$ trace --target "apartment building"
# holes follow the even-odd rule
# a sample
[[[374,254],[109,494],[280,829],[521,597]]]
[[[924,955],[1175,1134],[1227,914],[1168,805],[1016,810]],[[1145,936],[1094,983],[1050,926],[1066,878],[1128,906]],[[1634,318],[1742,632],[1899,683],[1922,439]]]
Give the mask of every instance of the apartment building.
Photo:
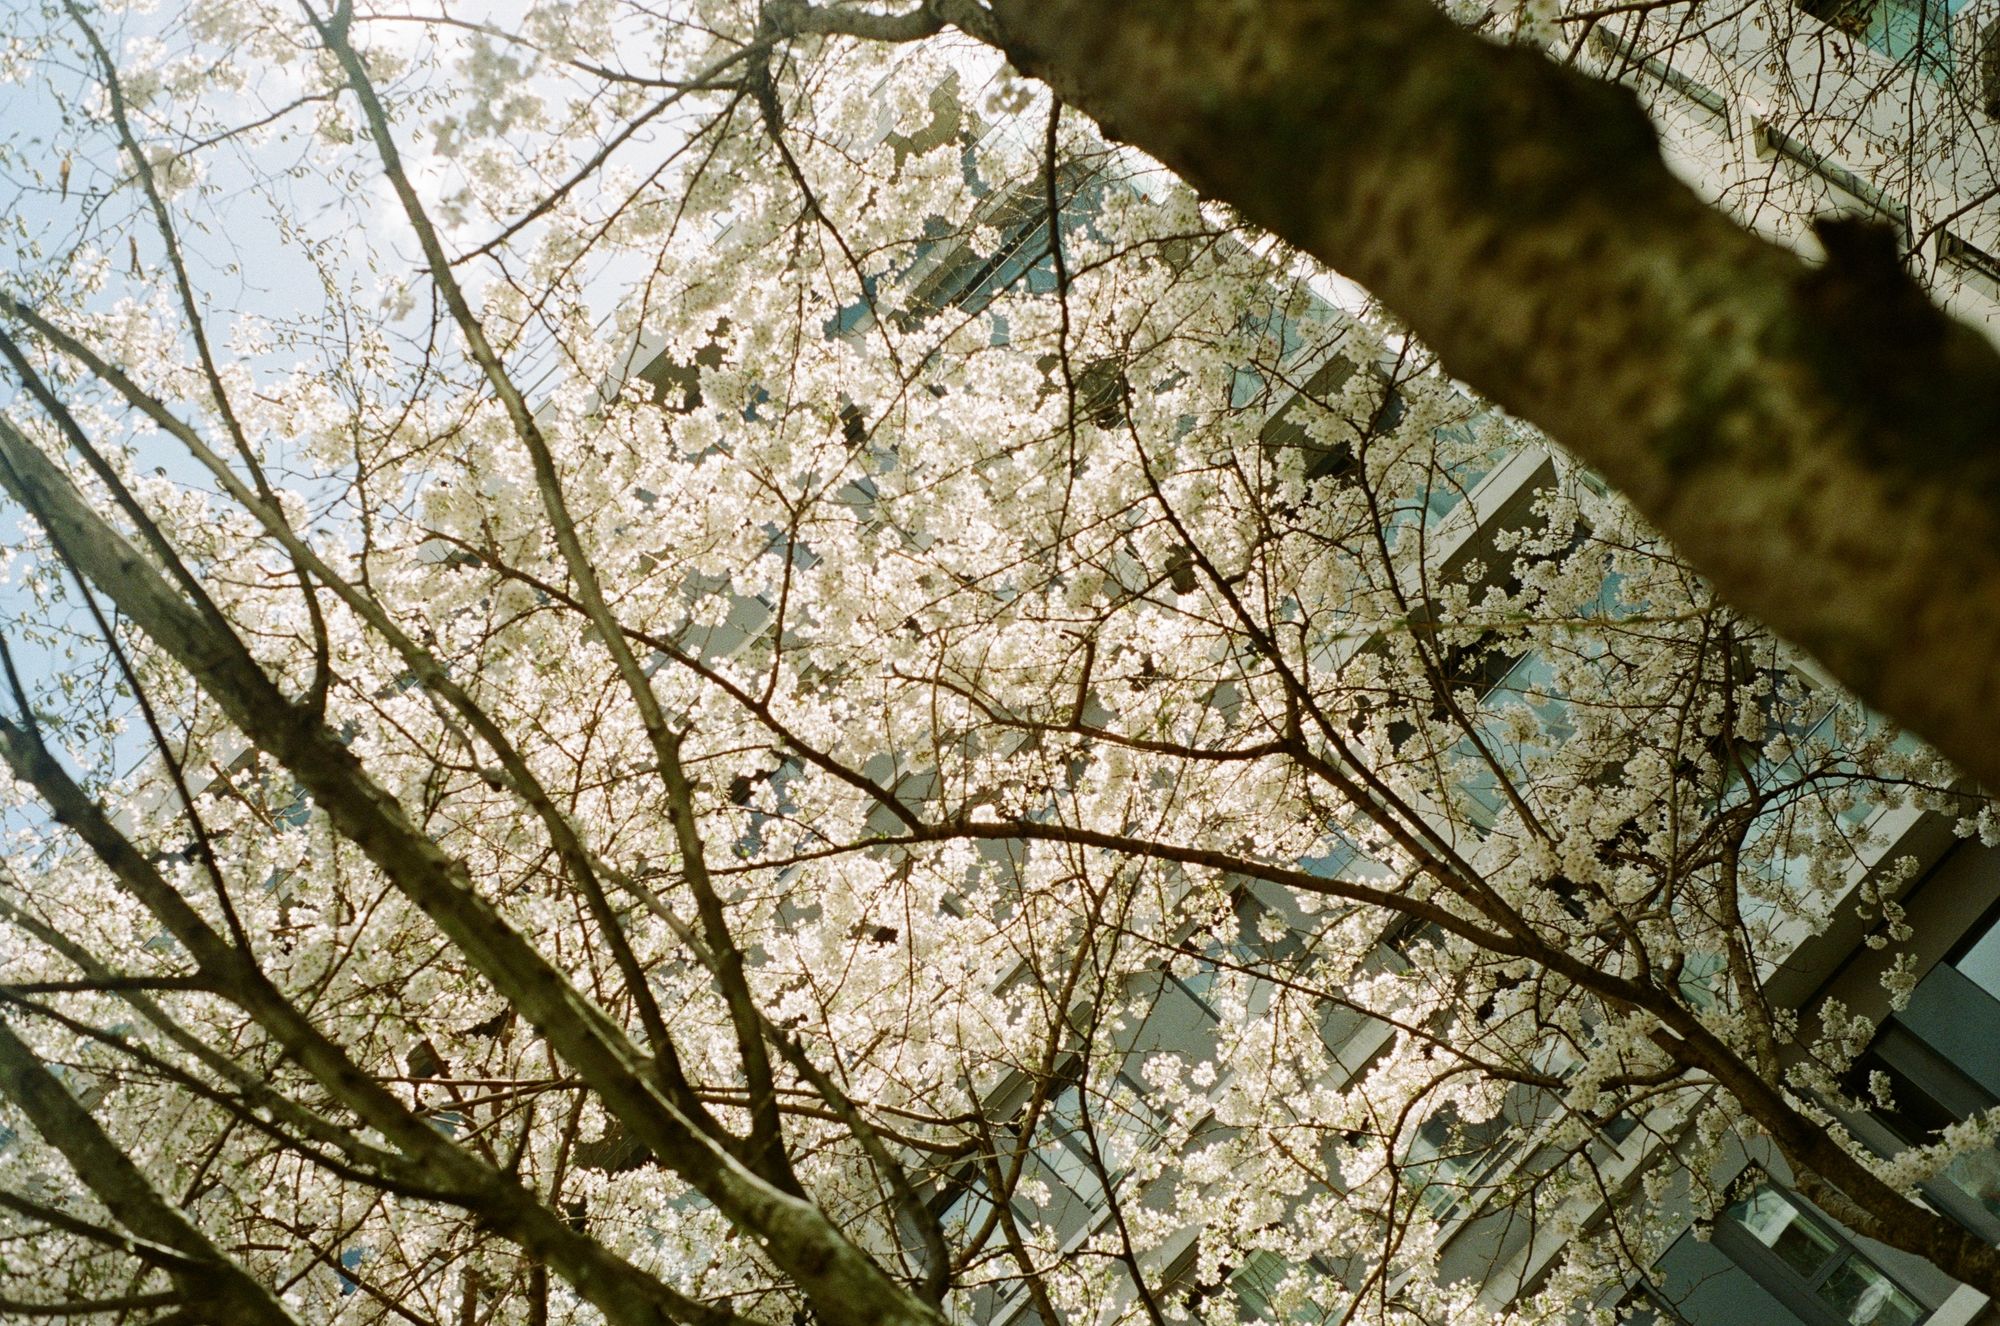
[[[2000,7],[1962,0],[1812,0],[1712,13],[1703,5],[1643,6],[1599,20],[1579,58],[1638,87],[1658,116],[1670,156],[1692,181],[1766,231],[1811,250],[1810,218],[1827,211],[1872,215],[1899,232],[1908,261],[1961,317],[2000,327],[2000,211],[1980,143],[2000,131],[2000,40],[1985,35]],[[1956,837],[1947,818],[1882,797],[1844,811],[1865,842],[1814,918],[1776,919],[1783,942],[1759,955],[1766,997],[1811,1028],[1834,1006],[1879,1025],[1849,1080],[1875,1075],[1894,1102],[1848,1122],[1879,1156],[1895,1156],[2000,1103],[2000,850]],[[987,1108],[998,1119],[1030,1112],[1033,1128],[996,1144],[1029,1183],[1011,1188],[1003,1218],[989,1172],[970,1162],[936,1172],[934,1209],[954,1239],[1005,1219],[1051,1232],[1058,1252],[1081,1247],[1118,1218],[1107,1183],[1136,1209],[1187,1210],[1186,1193],[1154,1192],[1121,1161],[1163,1134],[1141,1068],[1153,1054],[1207,1059],[1230,1012],[1208,994],[1222,974],[1249,975],[1251,1007],[1275,996],[1271,978],[1315,923],[1284,890],[1245,881],[1232,900],[1236,931],[1188,918],[1186,952],[1126,992],[1145,1013],[1117,1027],[1092,1052],[1117,1059],[1118,1091],[1087,1102],[1078,1062],[1058,1063],[1051,1081],[1017,1077],[994,1086]],[[1679,1182],[1686,1217],[1639,1274],[1621,1274],[1571,1314],[1693,1326],[1953,1326],[2000,1321],[2000,1309],[1919,1259],[1854,1234],[1798,1193],[1775,1150],[1744,1142]],[[1507,1184],[1555,1156],[1560,1110],[1547,1091],[1521,1089],[1474,1124],[1443,1110],[1412,1124],[1400,1161],[1437,1224],[1434,1278],[1466,1290],[1468,1310],[1497,1312],[1540,1291],[1573,1231],[1601,1228],[1629,1193],[1677,1165],[1689,1122],[1671,1108],[1609,1111],[1587,1144],[1604,1181],[1601,1201],[1532,1220],[1506,1205]],[[1566,459],[1532,444],[1494,450],[1444,476],[1422,503],[1429,558],[1441,583],[1505,564],[1555,492],[1589,501],[1597,483]],[[1138,1258],[1144,1278],[1167,1287],[1155,1307],[1173,1320],[1341,1320],[1312,1284],[1356,1286],[1374,1273],[1368,1250],[1300,1263],[1264,1250],[1221,1265],[1200,1255],[1203,1226],[1192,1220]],[[984,253],[962,238],[928,245],[897,278],[919,288],[928,307],[978,313],[998,292],[1051,291],[1046,208],[1000,194],[981,203],[1001,242]],[[1271,446],[1315,446],[1293,412],[1356,374],[1391,370],[1347,356],[1337,336],[1283,366],[1296,391],[1250,383],[1238,405],[1266,413],[1262,435]],[[2000,1240],[2000,1152],[1974,1146],[1920,1190],[1926,1203],[1983,1238]],[[1564,720],[1546,662],[1529,653],[1487,665],[1476,685],[1489,712],[1530,707],[1558,741]],[[1359,1081],[1395,1033],[1354,1007],[1326,1006],[1319,1020],[1332,1078]],[[1038,1321],[1036,1298],[1019,1280],[1000,1275],[967,1299],[966,1320],[998,1326]],[[1469,786],[1470,811],[1438,807],[1439,831],[1476,854],[1500,794]],[[1013,130],[959,125],[944,99],[908,141],[920,148]],[[767,612],[746,599],[713,646],[727,653],[754,639]],[[1419,933],[1387,927],[1368,970],[1399,971]],[[1079,383],[1079,404],[1111,411],[1130,381]],[[667,394],[691,390],[691,368],[657,361],[643,372]],[[1884,943],[1883,899],[1905,909],[1909,940]],[[1690,1186],[1729,1194],[1714,1217],[1697,1219]],[[827,329],[853,335],[873,314],[856,304]],[[1911,993],[1893,1005],[1882,978],[1897,960]],[[1799,686],[1825,686],[1807,660],[1786,664]],[[1338,1161],[1328,1151],[1320,1196],[1339,1195]],[[909,796],[926,796],[922,770],[903,773]],[[1313,463],[1332,474],[1348,460],[1330,450]],[[1357,850],[1327,869],[1367,869]],[[1085,224],[1088,202],[1064,224]]]

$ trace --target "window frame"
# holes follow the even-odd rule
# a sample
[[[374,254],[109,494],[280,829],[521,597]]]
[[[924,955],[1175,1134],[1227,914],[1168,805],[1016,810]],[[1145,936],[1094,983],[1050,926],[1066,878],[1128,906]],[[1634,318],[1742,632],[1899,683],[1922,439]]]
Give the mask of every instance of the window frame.
[[[1919,1310],[1909,1326],[1923,1326],[1935,1310],[1888,1270],[1860,1249],[1845,1230],[1767,1174],[1740,1198],[1715,1216],[1711,1238],[1714,1246],[1808,1326],[1850,1326],[1850,1322],[1820,1292],[1842,1267],[1856,1262],[1874,1272]],[[1832,1252],[1810,1276],[1802,1273],[1730,1213],[1730,1209],[1761,1193],[1771,1193],[1791,1208],[1795,1219],[1832,1244]]]

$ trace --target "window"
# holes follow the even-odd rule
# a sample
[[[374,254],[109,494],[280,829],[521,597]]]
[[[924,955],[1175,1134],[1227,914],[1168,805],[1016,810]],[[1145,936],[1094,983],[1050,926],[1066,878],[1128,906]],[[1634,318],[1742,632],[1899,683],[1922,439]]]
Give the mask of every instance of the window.
[[[1233,895],[1228,912],[1216,918],[1209,928],[1198,928],[1180,943],[1181,952],[1193,956],[1197,963],[1172,978],[1216,1021],[1223,1021],[1212,994],[1220,978],[1226,985],[1242,974],[1268,970],[1296,957],[1304,949],[1304,942],[1285,917],[1246,891]]]
[[[1906,252],[1910,241],[1910,220],[1907,208],[1836,158],[1821,153],[1810,145],[1773,125],[1766,123],[1757,126],[1756,136],[1771,152],[1797,164],[1839,193],[1861,204],[1865,211],[1898,231],[1901,236],[1902,251]]]
[[[344,1297],[354,1295],[361,1288],[358,1281],[347,1273],[357,1271],[368,1253],[366,1248],[357,1247],[344,1250],[338,1255],[336,1272],[340,1295]]]
[[[1877,0],[1804,0],[1800,7],[1809,14],[1823,22],[1849,34],[1859,36],[1866,30],[1872,12],[1877,6]]]
[[[1302,1265],[1267,1250],[1257,1249],[1244,1255],[1240,1264],[1224,1261],[1215,1280],[1205,1282],[1194,1279],[1185,1268],[1178,1273],[1188,1278],[1180,1303],[1195,1322],[1238,1321],[1245,1323],[1281,1322],[1307,1324],[1331,1321],[1333,1316],[1310,1301],[1308,1286],[1335,1278],[1316,1258]],[[1193,1248],[1184,1255],[1184,1266],[1193,1263]],[[1235,1312],[1231,1315],[1229,1301],[1233,1296]],[[1304,1270],[1303,1282],[1297,1273]]]
[[[1068,1191],[1087,1203],[1096,1204],[1103,1191],[1090,1157],[1090,1143],[1083,1121],[1079,1086],[1071,1082],[1050,1095],[1046,1102],[1034,1154],[1042,1164]]]
[[[1314,408],[1338,394],[1355,371],[1354,362],[1335,352],[1317,367],[1294,394],[1273,410],[1260,429],[1260,442],[1272,453],[1303,451],[1307,477],[1315,479],[1342,476],[1353,466],[1352,448],[1346,441],[1330,444],[1315,441],[1304,424]],[[1239,405],[1233,388],[1232,406]]]
[[[1989,294],[2000,296],[2000,258],[1949,231],[1943,231],[1939,239],[1939,256],[1942,261],[1976,278]],[[1996,57],[2000,57],[2000,41],[1995,41]],[[1996,25],[1995,35],[2000,37],[2000,25]],[[2000,58],[1996,58],[1996,64],[2000,64]]]
[[[1444,1104],[1420,1125],[1406,1157],[1406,1179],[1440,1222],[1449,1220],[1488,1185],[1517,1150],[1533,1122],[1534,1106],[1532,1098],[1510,1097],[1505,1106],[1489,1118],[1472,1125],[1464,1122],[1453,1104]]]
[[[1828,25],[1863,40],[1867,45],[1894,60],[1913,62],[1941,81],[1950,79],[1952,60],[1950,34],[1952,18],[1968,0],[1804,0],[1800,8]]]
[[[1031,1134],[1023,1135],[1024,1111],[994,1130],[993,1141],[1001,1174],[1010,1176],[1019,1165],[1019,1181],[1008,1205],[1014,1222],[1023,1230],[1038,1226],[1059,1243],[1096,1224],[1105,1209],[1105,1175],[1115,1185],[1136,1155],[1158,1144],[1164,1121],[1145,1104],[1142,1086],[1120,1073],[1101,1083],[1088,1100],[1088,1127],[1081,1083],[1072,1076],[1082,1065],[1074,1061],[1058,1069],[1057,1080],[1050,1084]],[[971,1160],[942,1175],[932,1206],[949,1240],[971,1239],[996,1213],[989,1173],[979,1160]]]
[[[1799,1200],[1767,1182],[1727,1208],[1716,1221],[1715,1245],[1812,1326],[1916,1326],[1928,1310]]]
[[[1729,134],[1729,105],[1724,95],[1693,78],[1672,65],[1672,50],[1663,50],[1659,56],[1647,56],[1635,45],[1622,39],[1603,26],[1592,28],[1592,39],[1605,53],[1626,68],[1635,69],[1662,85],[1673,90],[1715,118],[1724,134]]]
[[[1894,1013],[1854,1068],[1847,1089],[1862,1101],[1872,1100],[1871,1084],[1878,1076],[1888,1084],[1889,1104],[1872,1107],[1874,1117],[1894,1138],[1884,1151],[1931,1143],[1949,1125],[2000,1105],[2000,915],[1990,914],[1975,925],[1958,946],[1921,979],[1904,1008]],[[1930,1200],[1975,1234],[1988,1239],[2000,1238],[2000,1150],[1982,1148],[1964,1153],[1924,1189]]]
[[[1519,659],[1484,695],[1481,704],[1480,736],[1501,768],[1497,771],[1485,763],[1468,737],[1452,748],[1468,765],[1458,783],[1471,804],[1467,817],[1482,836],[1493,828],[1507,802],[1499,780],[1503,773],[1523,788],[1528,787],[1531,762],[1554,753],[1574,732],[1566,700],[1559,694],[1552,662],[1540,653],[1530,652]],[[1509,710],[1525,710],[1528,735],[1519,741],[1510,737]]]
[[[1768,734],[1786,736],[1793,752],[1776,765],[1764,758],[1761,748],[1739,749],[1750,776],[1748,784],[1734,772],[1723,792],[1724,802],[1743,803],[1758,789],[1768,790],[1791,782],[1831,753],[1842,770],[1854,768],[1843,756],[1849,743],[1842,741],[1843,717],[1817,692],[1787,695],[1797,684],[1772,671],[1771,689],[1758,703],[1765,713]],[[1829,793],[1838,799],[1845,783],[1830,779],[1801,802],[1781,799],[1761,811],[1746,837],[1746,866],[1768,881],[1788,883],[1801,892],[1816,887],[1809,849],[1793,842],[1792,834],[1811,803],[1831,811],[1842,831],[1857,832],[1886,809],[1883,799],[1861,795],[1827,807]],[[1741,899],[1746,917],[1755,920],[1772,916],[1780,906],[1773,898],[1755,892]],[[1871,718],[1869,731],[1878,725]]]
[[[2000,1001],[2000,918],[1988,916],[1968,937],[1961,948],[1950,957],[1950,964],[1963,976],[1984,992]]]
[[[1870,1053],[1921,1087],[1955,1119],[2000,1102],[2000,916],[1989,914],[1969,932],[1957,947],[1923,977]],[[1937,1070],[1942,1067],[1952,1071],[1949,1083]]]
[[[1124,425],[1129,417],[1132,389],[1123,364],[1116,357],[1100,357],[1083,364],[1073,377],[1074,398],[1077,414],[1099,428],[1112,429]]]
[[[1988,23],[1980,35],[1977,54],[1977,104],[1990,118],[2000,118],[2000,20]]]
[[[1296,1290],[1286,1296],[1286,1282],[1301,1268],[1268,1250],[1258,1250],[1250,1253],[1241,1267],[1229,1277],[1228,1284],[1237,1297],[1242,1321],[1316,1323],[1326,1319],[1325,1314],[1308,1301],[1299,1302]],[[1289,1297],[1293,1304],[1288,1311],[1281,1311],[1279,1306]],[[1309,1278],[1319,1278],[1324,1274],[1313,1267]]]
[[[1056,287],[1053,255],[1045,222],[1039,219],[1007,229],[996,252],[977,267],[953,301],[969,312],[978,313],[999,295],[1020,285],[1031,295],[1051,294]]]

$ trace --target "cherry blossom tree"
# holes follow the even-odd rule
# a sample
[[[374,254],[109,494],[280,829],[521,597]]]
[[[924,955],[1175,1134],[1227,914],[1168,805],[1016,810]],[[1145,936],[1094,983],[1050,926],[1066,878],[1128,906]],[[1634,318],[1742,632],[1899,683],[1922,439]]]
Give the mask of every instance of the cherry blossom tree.
[[[0,482],[14,503],[0,724],[8,835],[0,867],[0,1313],[88,1320],[894,1323],[963,1320],[1459,1319],[1479,1306],[1516,1229],[1560,1228],[1562,1248],[1504,1288],[1514,1320],[1564,1320],[1731,1199],[1710,1177],[1731,1147],[1769,1145],[1826,1212],[1981,1287],[2000,1286],[1994,1250],[1910,1197],[1913,1185],[1994,1144],[1987,1120],[1888,1160],[1854,1140],[1868,1018],[1825,1006],[1801,1020],[1770,984],[1803,935],[1855,929],[1891,951],[1906,938],[1891,821],[1923,814],[1993,837],[1991,811],[1942,760],[1885,724],[1724,600],[1619,495],[1457,380],[1416,339],[983,54],[1012,10],[550,5],[502,18],[198,3],[163,16],[71,1],[7,20],[6,72],[45,109],[0,157],[16,195],[13,272],[0,292]],[[1441,1249],[1472,1221],[1494,1230],[1490,1264],[1448,1274]]]

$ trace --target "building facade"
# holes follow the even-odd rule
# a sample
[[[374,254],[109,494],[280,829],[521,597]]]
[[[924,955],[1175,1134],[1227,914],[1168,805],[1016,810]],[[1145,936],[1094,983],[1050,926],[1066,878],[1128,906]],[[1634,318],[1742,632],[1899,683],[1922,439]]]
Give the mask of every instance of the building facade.
[[[1607,1107],[1576,1142],[1577,1112],[1549,1087],[1518,1086],[1474,1119],[1445,1099],[1387,1129],[1386,1149],[1426,1215],[1427,1256],[1414,1272],[1362,1247],[1300,1259],[1270,1247],[1215,1255],[1187,1176],[1143,1163],[1147,1147],[1235,1136],[1222,1114],[1176,1131],[1148,1063],[1162,1057],[1212,1065],[1235,1017],[1272,1008],[1325,924],[1283,889],[1243,879],[1218,923],[1212,896],[1190,902],[1179,951],[1128,984],[1109,1029],[1040,1076],[1016,1074],[991,1086],[988,1113],[1026,1122],[984,1156],[936,1171],[934,1209],[955,1245],[1003,1230],[1051,1258],[1082,1255],[1118,1226],[1140,1295],[1166,1320],[1346,1321],[1355,1291],[1401,1292],[1426,1275],[1450,1292],[1441,1301],[1412,1294],[1411,1321],[1437,1301],[1500,1318],[1548,1291],[1571,1243],[1613,1228],[1642,1191],[1653,1243],[1568,1306],[1572,1319],[1720,1326],[1956,1326],[2000,1320],[1987,1298],[1915,1257],[1856,1234],[1803,1196],[1781,1156],[1753,1139],[1693,1146],[1698,1112],[1679,1099]],[[1643,7],[1589,23],[1579,59],[1638,88],[1659,120],[1670,157],[1696,185],[1767,232],[1812,251],[1811,218],[1827,212],[1866,214],[1899,231],[1908,260],[1955,313],[2000,329],[2000,211],[1981,147],[1994,133],[1991,16],[1981,3],[1848,0],[1834,4]],[[1840,1085],[1876,1108],[1836,1110],[1854,1136],[1883,1159],[1931,1145],[2000,1100],[2000,851],[1964,836],[1950,813],[1880,788],[1845,802],[1832,818],[1854,830],[1855,851],[1789,896],[1812,898],[1811,915],[1764,915],[1755,957],[1765,1000],[1797,1021],[1803,1046],[1835,1016],[1873,1029]],[[1499,585],[1557,508],[1589,510],[1602,488],[1565,458],[1514,434],[1496,443],[1481,433],[1418,496],[1422,560],[1436,584]],[[999,242],[938,241],[896,276],[928,311],[982,317],[998,295],[1052,294],[1048,209],[1027,192],[980,202]],[[1231,408],[1258,413],[1265,446],[1311,450],[1314,476],[1338,481],[1356,457],[1309,419],[1357,375],[1378,377],[1393,404],[1402,385],[1394,355],[1353,348],[1337,330],[1246,379]],[[1467,647],[1457,686],[1478,699],[1487,733],[1524,713],[1536,732],[1510,757],[1520,769],[1573,732],[1557,664],[1529,649]],[[1359,1090],[1405,1028],[1339,998],[1311,1012],[1326,1056],[1294,1090]],[[2000,1239],[2000,1151],[1977,1141],[1918,1187],[1926,1204],[1986,1240]],[[1477,861],[1509,814],[1505,770],[1473,765],[1429,810],[1439,834]],[[1273,1228],[1360,1188],[1347,1151],[1323,1138],[1311,1178],[1282,1194]],[[1037,1321],[1049,1308],[1023,1277],[999,1273],[957,1306],[966,1320],[1002,1326]],[[1354,979],[1367,984],[1416,969],[1411,953],[1438,937],[1401,922],[1386,926]],[[1125,418],[1118,402],[1147,387],[1100,360],[1078,375],[1079,403],[1107,428]],[[1582,1157],[1598,1181],[1595,1199],[1569,1190],[1536,1209],[1539,1178]],[[946,116],[947,94],[913,145],[975,148],[979,135]],[[1808,660],[1785,655],[1765,670],[1804,695],[1830,688]],[[1103,197],[1079,180],[1063,225],[1083,228]],[[1320,644],[1327,665],[1368,657],[1378,637]],[[1329,874],[1369,868],[1362,846],[1317,861]],[[1801,702],[1801,742],[1835,719]],[[1338,328],[1347,315],[1317,296],[1309,321]],[[856,305],[829,331],[863,332],[873,313]],[[1481,412],[1468,401],[1450,427],[1477,432]],[[1202,1087],[1218,1101],[1231,1090],[1225,1072]],[[905,775],[916,801],[927,796],[922,769]],[[1134,1241],[1125,1226],[1142,1224],[1166,1235]]]

